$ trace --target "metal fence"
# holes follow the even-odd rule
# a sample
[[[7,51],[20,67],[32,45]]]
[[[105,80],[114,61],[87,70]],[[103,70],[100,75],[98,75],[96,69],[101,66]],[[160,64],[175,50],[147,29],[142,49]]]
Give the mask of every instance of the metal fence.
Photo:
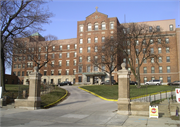
[[[175,88],[180,88],[180,86],[171,86],[171,90],[157,92],[155,93],[149,92],[148,89],[149,86],[143,86],[140,88],[134,87],[130,87],[130,97],[132,102],[150,102],[158,100],[167,99],[175,100],[174,95],[175,97]]]

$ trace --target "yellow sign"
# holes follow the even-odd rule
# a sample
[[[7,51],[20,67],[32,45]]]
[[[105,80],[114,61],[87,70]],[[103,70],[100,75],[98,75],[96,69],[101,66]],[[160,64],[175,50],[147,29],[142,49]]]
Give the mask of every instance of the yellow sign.
[[[158,118],[159,117],[158,110],[158,106],[149,106],[149,118]]]

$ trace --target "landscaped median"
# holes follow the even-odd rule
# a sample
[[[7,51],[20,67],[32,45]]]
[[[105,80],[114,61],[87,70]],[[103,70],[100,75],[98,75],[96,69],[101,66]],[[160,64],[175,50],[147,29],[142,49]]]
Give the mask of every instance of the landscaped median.
[[[79,88],[92,94],[104,100],[111,101],[117,101],[118,97],[118,86],[116,85],[104,85],[96,86],[98,85],[94,85],[90,86],[85,86],[79,87]],[[136,90],[136,86],[132,86],[131,84],[130,89],[130,97],[131,97],[130,99],[132,100],[147,96],[152,95],[159,94],[160,91],[162,93],[167,92],[171,92],[171,90],[173,90],[171,86],[147,86],[147,87],[146,91],[143,89],[139,89],[138,91],[138,87]],[[142,88],[145,88],[146,86],[142,86]],[[146,93],[148,94],[143,94]]]

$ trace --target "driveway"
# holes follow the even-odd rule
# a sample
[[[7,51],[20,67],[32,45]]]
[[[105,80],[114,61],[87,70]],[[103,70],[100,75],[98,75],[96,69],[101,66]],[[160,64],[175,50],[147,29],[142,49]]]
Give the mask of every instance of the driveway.
[[[48,109],[41,109],[32,111],[21,109],[12,109],[4,110],[6,109],[1,109],[1,126],[16,126],[20,127],[29,126],[46,126],[51,127],[55,126],[70,127],[105,127],[118,126],[122,126],[128,117],[129,116],[125,116],[116,114],[117,107],[117,103],[113,102],[105,101],[80,89],[79,90],[77,86],[63,86],[61,87],[69,91],[70,95],[67,99],[53,107]]]

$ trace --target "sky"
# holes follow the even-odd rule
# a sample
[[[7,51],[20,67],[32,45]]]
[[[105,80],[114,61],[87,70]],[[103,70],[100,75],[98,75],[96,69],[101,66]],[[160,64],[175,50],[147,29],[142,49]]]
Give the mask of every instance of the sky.
[[[53,13],[55,15],[50,19],[51,23],[43,25],[42,24],[42,28],[46,31],[36,31],[38,32],[43,36],[50,35],[48,34],[56,36],[59,40],[61,39],[65,39],[76,38],[77,36],[77,21],[81,21],[85,20],[87,16],[88,16],[96,11],[95,7],[97,6],[98,8],[98,12],[104,13],[104,14],[108,15],[109,19],[111,17],[117,17],[120,23],[129,22],[134,22],[153,21],[158,20],[175,19],[176,21],[176,28],[180,26],[180,0],[52,0],[54,1],[49,0],[47,4],[43,6],[50,8],[49,9],[49,11]],[[11,72],[11,68],[6,68],[6,74],[10,74]]]

